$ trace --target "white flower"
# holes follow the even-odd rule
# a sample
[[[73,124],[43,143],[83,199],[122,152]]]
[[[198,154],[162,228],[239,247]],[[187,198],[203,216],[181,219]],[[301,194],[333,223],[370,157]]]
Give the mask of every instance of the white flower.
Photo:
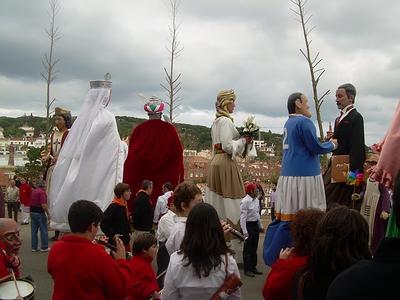
[[[245,122],[244,123],[244,127],[243,132],[246,132],[251,133],[256,131],[260,129],[260,128],[256,123],[254,120],[256,118],[253,116],[249,116]]]

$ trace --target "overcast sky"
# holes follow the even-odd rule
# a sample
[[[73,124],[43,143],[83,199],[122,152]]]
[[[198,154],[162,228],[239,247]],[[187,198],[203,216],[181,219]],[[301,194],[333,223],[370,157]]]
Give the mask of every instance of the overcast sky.
[[[177,20],[180,24],[179,39],[184,49],[175,66],[177,71],[182,73],[182,107],[178,121],[209,126],[214,118],[214,104],[218,90],[233,88],[237,95],[235,122],[238,127],[248,115],[255,115],[262,129],[280,133],[287,117],[286,100],[290,93],[300,91],[312,98],[310,77],[306,62],[298,50],[305,47],[301,28],[290,8],[294,6],[287,0],[182,0]],[[170,12],[167,0],[63,0],[56,21],[63,36],[55,46],[55,57],[60,59],[58,76],[53,85],[52,96],[57,99],[56,105],[68,108],[77,116],[87,91],[89,80],[100,79],[108,72],[112,73],[113,97],[110,109],[117,115],[144,117],[143,102],[138,95],[166,97],[159,84],[164,81],[163,66],[170,64],[167,50],[170,18]],[[322,108],[323,121],[332,122],[338,114],[334,96],[337,85],[348,82],[354,83],[358,91],[356,107],[364,115],[367,144],[371,144],[382,138],[388,126],[399,97],[400,75],[400,19],[400,0],[377,1],[347,0],[325,1],[310,0],[306,7],[313,15],[311,26],[316,26],[311,38],[313,52],[319,51],[326,74],[321,80],[319,91],[332,90]],[[47,14],[48,4],[47,0],[2,0],[0,14],[0,116],[19,116],[25,113],[44,116],[45,82],[41,78],[41,60],[48,47],[45,30],[49,22]]]

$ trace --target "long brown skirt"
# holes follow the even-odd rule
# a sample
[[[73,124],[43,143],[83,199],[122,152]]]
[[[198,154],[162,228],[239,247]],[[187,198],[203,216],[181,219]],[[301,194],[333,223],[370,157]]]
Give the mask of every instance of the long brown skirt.
[[[208,188],[212,191],[225,198],[237,199],[242,198],[245,196],[244,186],[241,174],[237,165],[236,161],[232,160],[228,154],[224,153],[220,154],[216,154],[213,158],[210,164],[208,171],[207,182]]]

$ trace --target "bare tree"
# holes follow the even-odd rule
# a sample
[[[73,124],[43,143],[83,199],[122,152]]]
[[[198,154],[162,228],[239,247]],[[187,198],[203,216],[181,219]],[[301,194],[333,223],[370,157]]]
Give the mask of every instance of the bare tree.
[[[168,104],[169,117],[172,123],[175,121],[177,116],[176,109],[181,105],[182,99],[178,94],[181,90],[182,87],[180,79],[181,77],[181,73],[177,74],[175,72],[175,61],[179,56],[183,49],[178,38],[178,34],[180,26],[177,22],[176,19],[178,13],[178,9],[180,4],[180,0],[169,0],[169,3],[171,11],[172,21],[169,26],[169,30],[170,34],[168,39],[169,45],[167,48],[167,50],[170,56],[170,60],[169,69],[164,66],[165,79],[166,83],[161,85],[162,89],[163,87],[167,93],[168,97]]]
[[[320,53],[318,51],[316,55],[312,55],[310,45],[312,41],[309,38],[311,33],[315,28],[315,26],[311,28],[307,26],[313,15],[309,15],[305,9],[305,7],[309,0],[290,0],[296,7],[296,9],[290,9],[301,19],[297,19],[301,24],[306,47],[305,52],[302,48],[300,51],[307,61],[311,77],[313,96],[319,130],[321,140],[324,140],[324,135],[320,110],[325,98],[330,92],[330,89],[324,92],[320,98],[318,95],[318,84],[322,76],[325,72],[325,68],[319,66],[322,60],[323,59],[319,58]]]
[[[52,104],[55,102],[55,98],[51,100],[51,84],[55,79],[58,72],[55,68],[60,59],[54,59],[54,45],[61,37],[60,33],[59,28],[55,23],[56,17],[60,10],[60,5],[59,0],[49,0],[49,8],[48,15],[50,19],[49,27],[46,31],[47,36],[49,40],[49,51],[43,56],[42,63],[44,70],[41,74],[42,78],[46,81],[46,102],[45,106],[46,110],[46,133],[45,131],[46,149],[47,149],[48,142],[49,136],[51,129],[50,116]]]

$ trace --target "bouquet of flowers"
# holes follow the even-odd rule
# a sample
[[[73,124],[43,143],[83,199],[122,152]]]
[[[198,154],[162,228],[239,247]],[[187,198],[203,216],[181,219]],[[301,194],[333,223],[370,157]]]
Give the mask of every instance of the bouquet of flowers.
[[[254,116],[250,116],[244,122],[244,127],[241,127],[239,131],[242,137],[249,137],[252,139],[256,137],[257,137],[260,128],[255,121],[255,117]],[[246,157],[249,151],[251,151],[254,146],[252,142],[251,144],[246,144],[245,147],[244,151],[242,155],[244,157]],[[253,155],[256,156],[256,155],[257,154]]]
[[[250,116],[244,122],[244,127],[241,127],[240,132],[242,136],[249,136],[253,138],[257,136],[258,133],[260,128],[255,121],[255,117],[254,116]]]

